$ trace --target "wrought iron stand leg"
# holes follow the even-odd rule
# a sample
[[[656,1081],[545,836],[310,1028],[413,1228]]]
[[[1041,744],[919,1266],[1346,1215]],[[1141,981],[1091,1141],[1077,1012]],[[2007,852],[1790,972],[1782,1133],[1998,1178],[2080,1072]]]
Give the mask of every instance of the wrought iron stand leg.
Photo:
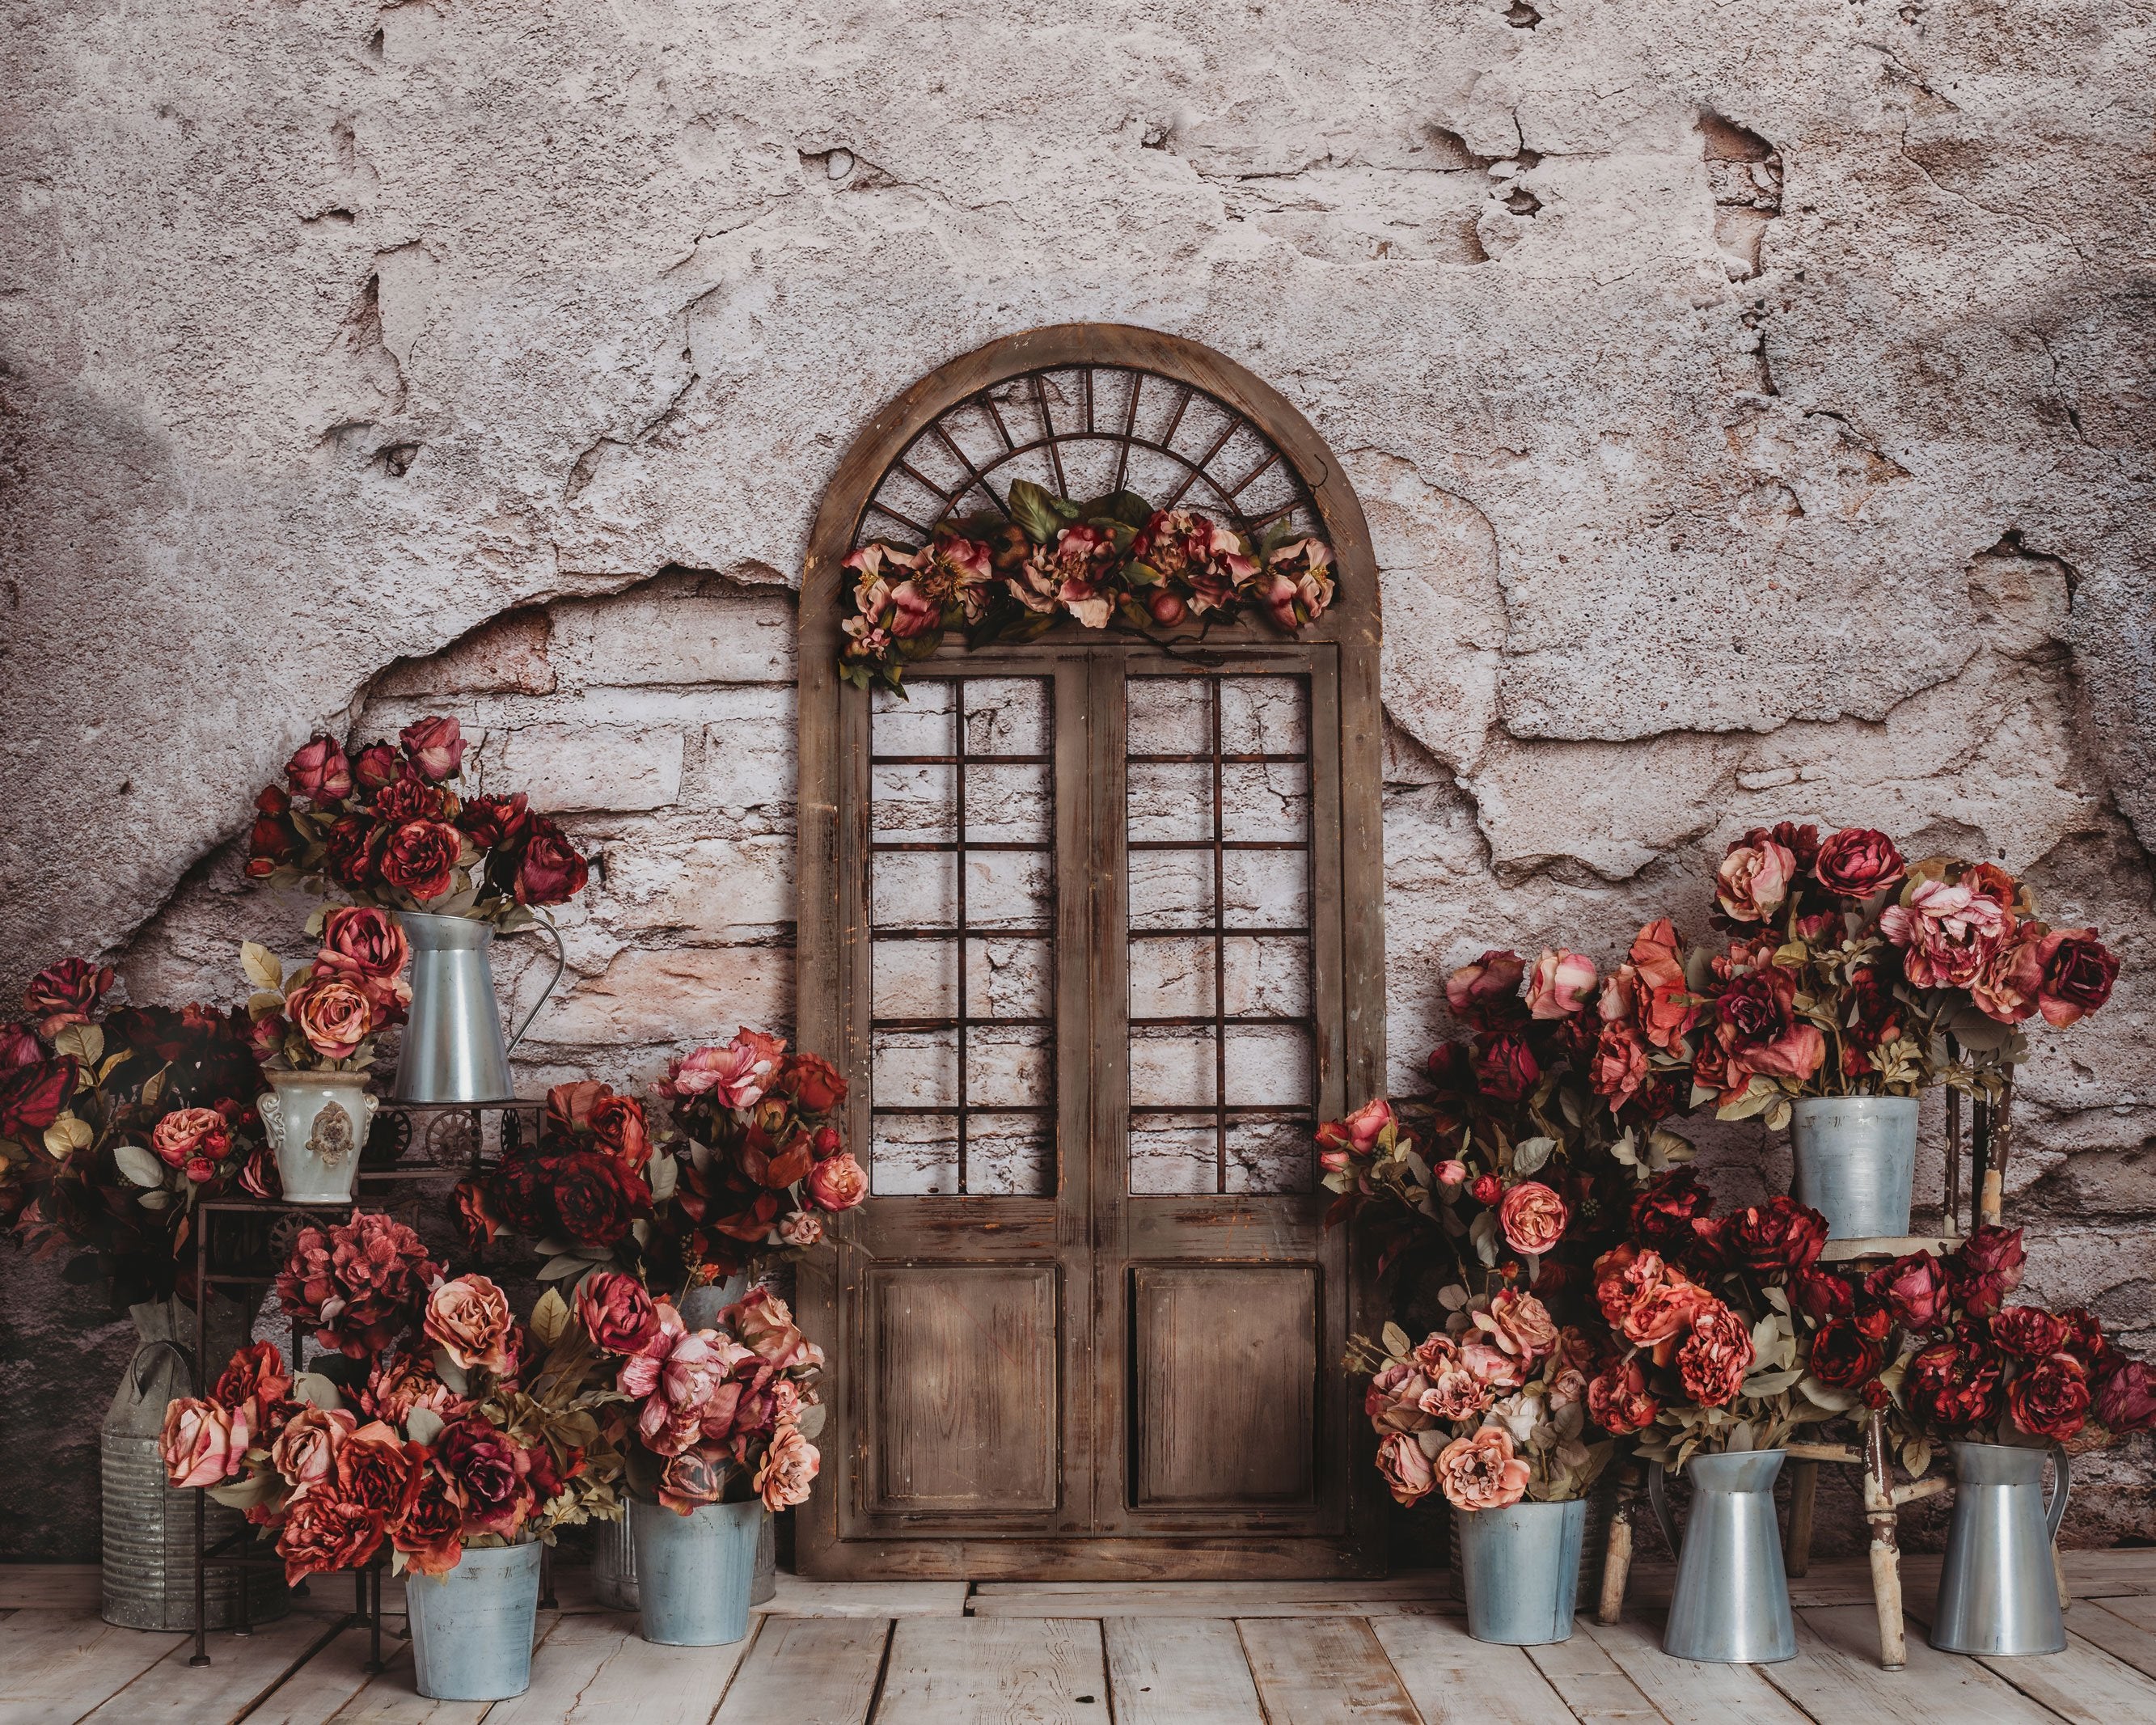
[[[1870,1563],[1880,1638],[1881,1669],[1897,1671],[1906,1666],[1906,1632],[1903,1620],[1896,1511],[1892,1498],[1891,1465],[1887,1455],[1884,1420],[1875,1412],[1866,1422],[1863,1476],[1864,1507],[1871,1532]]]
[[[370,1656],[364,1669],[370,1674],[379,1673],[385,1666],[381,1647],[382,1622],[381,1571],[378,1565],[362,1572],[360,1579],[362,1594],[368,1598],[367,1616],[370,1626]]]
[[[206,1525],[206,1488],[198,1486],[194,1491],[192,1536],[194,1566],[193,1583],[195,1647],[189,1661],[192,1666],[208,1666],[211,1661],[207,1649]],[[200,1394],[205,1387],[204,1357],[207,1343],[207,1242],[210,1213],[206,1211],[198,1218],[195,1232],[194,1334],[193,1391]]]
[[[553,1574],[553,1547],[542,1544],[541,1556],[541,1593],[539,1604],[542,1609],[554,1609],[557,1607]]]

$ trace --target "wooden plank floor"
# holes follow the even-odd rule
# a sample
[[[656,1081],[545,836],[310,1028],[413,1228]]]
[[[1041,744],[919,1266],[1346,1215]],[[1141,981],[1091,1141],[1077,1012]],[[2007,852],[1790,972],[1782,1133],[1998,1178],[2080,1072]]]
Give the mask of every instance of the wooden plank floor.
[[[1936,1587],[1937,1560],[1908,1562],[1909,1661],[1904,1672],[1879,1671],[1866,1574],[1861,1565],[1822,1565],[1791,1587],[1799,1622],[1799,1656],[1776,1667],[1708,1666],[1668,1658],[1658,1645],[1667,1572],[1639,1571],[1634,1615],[1614,1627],[1584,1617],[1568,1642],[1521,1651],[1470,1639],[1449,1574],[1426,1572],[1375,1582],[1111,1584],[816,1583],[787,1576],[742,1644],[720,1649],[665,1648],[641,1641],[634,1616],[599,1609],[578,1572],[561,1576],[559,1609],[542,1613],[529,1692],[493,1705],[426,1702],[414,1692],[398,1588],[385,1588],[387,1670],[367,1673],[367,1636],[339,1623],[348,1590],[330,1586],[252,1636],[213,1635],[209,1667],[190,1667],[187,1637],[111,1629],[96,1620],[97,1574],[90,1566],[0,1566],[0,1725],[1553,1725],[1621,1721],[1650,1725],[2156,1725],[2156,1550],[2069,1553],[2070,1649],[2047,1658],[1970,1660],[1934,1652],[1922,1637]]]

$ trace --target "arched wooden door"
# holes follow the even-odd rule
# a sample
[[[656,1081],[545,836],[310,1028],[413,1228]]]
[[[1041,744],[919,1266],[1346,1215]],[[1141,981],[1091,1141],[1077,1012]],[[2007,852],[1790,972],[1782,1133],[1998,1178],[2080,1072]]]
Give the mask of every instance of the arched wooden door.
[[[799,1563],[817,1576],[1354,1576],[1383,1568],[1376,1493],[1338,1360],[1370,1295],[1344,1230],[1326,1231],[1311,1128],[1382,1089],[1383,1012],[1377,579],[1362,511],[1328,450],[1279,395],[1219,353],[1173,336],[1120,326],[1062,326],[1001,340],[921,379],[860,434],[827,491],[809,547],[802,603],[798,1037],[849,1074],[850,1137],[870,1168],[873,1198],[803,1270],[803,1314],[834,1356],[824,1475],[799,1525]],[[844,557],[872,539],[918,544],[940,519],[1004,504],[1018,477],[1075,499],[1128,489],[1249,528],[1290,518],[1330,542],[1338,590],[1324,616],[1293,635],[1251,621],[1161,639],[1063,623],[1026,644],[968,650],[954,642],[907,671],[908,700],[853,688],[838,676]]]

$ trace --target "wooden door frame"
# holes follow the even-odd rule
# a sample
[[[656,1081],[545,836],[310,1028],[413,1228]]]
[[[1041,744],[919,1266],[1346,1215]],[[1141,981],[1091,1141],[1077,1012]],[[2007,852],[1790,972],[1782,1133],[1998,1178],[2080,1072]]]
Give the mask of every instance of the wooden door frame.
[[[798,609],[798,1042],[856,1073],[865,1058],[848,969],[865,940],[856,874],[868,846],[868,798],[848,793],[848,774],[860,772],[866,698],[839,677],[844,569],[867,506],[891,465],[937,416],[983,388],[1041,367],[1129,366],[1195,387],[1244,415],[1282,452],[1304,484],[1335,556],[1338,590],[1325,616],[1294,639],[1337,647],[1342,1038],[1339,1067],[1348,1105],[1383,1093],[1385,1006],[1383,932],[1382,755],[1378,573],[1364,514],[1337,462],[1301,414],[1269,386],[1228,357],[1182,337],[1124,325],[1071,324],[1034,330],[992,342],[921,377],[865,426],[836,468],[810,532]],[[809,1502],[798,1512],[797,1552],[803,1571],[825,1576],[1300,1577],[1381,1574],[1385,1564],[1383,1500],[1370,1461],[1374,1440],[1352,1414],[1326,1461],[1345,1471],[1345,1538],[1083,1537],[1072,1539],[844,1538],[839,1500],[860,1455],[833,1455]],[[842,1286],[857,1310],[869,1266],[843,1215],[831,1230],[835,1250],[810,1255],[799,1267],[798,1303],[804,1327],[842,1363],[854,1350],[839,1333]],[[1345,1312],[1323,1327],[1372,1329],[1381,1318],[1372,1253],[1358,1243],[1350,1249]],[[826,1380],[833,1435],[856,1432],[854,1386],[842,1365]],[[1214,634],[1256,647],[1280,643],[1278,634],[1248,622]],[[1044,639],[1075,646],[1101,638],[1066,622]],[[847,1122],[855,1142],[865,1141],[867,1096],[855,1094]],[[933,662],[937,670],[963,670],[970,662],[962,646],[947,644]],[[968,1201],[947,1200],[953,1225],[962,1224]]]

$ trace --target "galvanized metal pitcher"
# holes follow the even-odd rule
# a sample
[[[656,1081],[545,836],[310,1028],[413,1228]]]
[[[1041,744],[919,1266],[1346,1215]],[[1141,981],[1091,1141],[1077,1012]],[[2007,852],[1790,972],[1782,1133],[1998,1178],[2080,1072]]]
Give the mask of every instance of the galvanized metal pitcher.
[[[1802,1098],[1794,1104],[1790,1127],[1796,1199],[1825,1216],[1830,1239],[1899,1237],[1909,1233],[1919,1104],[1915,1097],[1855,1096]]]
[[[2064,1450],[2045,1450],[1957,1440],[1951,1446],[1957,1480],[1955,1500],[1929,1641],[1941,1651],[1979,1656],[2041,1655],[2063,1651],[2067,1644],[2052,1550],[2071,1491],[2069,1463]],[[2056,1460],[2058,1482],[2047,1503],[2041,1490],[2046,1461]]]
[[[397,913],[413,952],[412,999],[393,1096],[396,1101],[416,1104],[459,1104],[507,1101],[515,1095],[507,1058],[558,983],[566,963],[566,951],[551,921],[536,923],[552,937],[556,948],[555,970],[539,999],[506,1042],[490,960],[495,931],[485,922],[462,916],[400,911]]]
[[[1772,1663],[1792,1659],[1797,1650],[1773,1491],[1785,1452],[1774,1450],[1695,1455],[1687,1465],[1694,1488],[1663,1645],[1674,1657],[1719,1663]],[[1678,1530],[1667,1502],[1664,1469],[1649,1466],[1650,1499],[1672,1550],[1680,1549]]]

